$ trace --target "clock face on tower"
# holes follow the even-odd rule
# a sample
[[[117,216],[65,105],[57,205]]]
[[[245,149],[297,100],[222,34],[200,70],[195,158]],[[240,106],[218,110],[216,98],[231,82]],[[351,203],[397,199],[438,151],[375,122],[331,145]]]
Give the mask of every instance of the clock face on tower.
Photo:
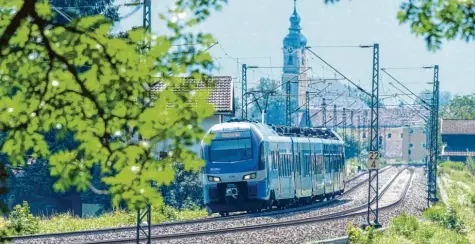
[[[293,52],[293,47],[291,46],[290,45],[287,49],[289,53]]]

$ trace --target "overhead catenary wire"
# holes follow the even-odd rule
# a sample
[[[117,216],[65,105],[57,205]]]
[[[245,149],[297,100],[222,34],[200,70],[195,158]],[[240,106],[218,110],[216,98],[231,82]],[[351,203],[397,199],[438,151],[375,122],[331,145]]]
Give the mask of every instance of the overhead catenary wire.
[[[311,47],[306,47],[306,49],[316,57],[326,64],[327,65],[337,73],[341,76],[343,77],[354,86],[359,90],[367,95],[371,97],[372,95],[365,90],[361,87],[355,83],[331,65],[318,55],[309,48]]]
[[[404,88],[408,91],[414,96],[430,107],[431,105],[429,104],[424,100],[417,95],[408,88],[402,83],[393,76],[386,71],[385,68],[382,68],[381,71],[383,71],[385,73],[391,78]]]

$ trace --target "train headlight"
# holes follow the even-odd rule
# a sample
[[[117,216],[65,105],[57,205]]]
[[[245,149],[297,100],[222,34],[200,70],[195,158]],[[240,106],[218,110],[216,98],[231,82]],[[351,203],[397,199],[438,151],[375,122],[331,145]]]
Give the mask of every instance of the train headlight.
[[[220,177],[210,176],[208,176],[208,180],[211,182],[220,182],[221,181]]]
[[[256,173],[252,173],[252,174],[245,175],[243,178],[243,180],[248,180],[257,178],[256,177]]]

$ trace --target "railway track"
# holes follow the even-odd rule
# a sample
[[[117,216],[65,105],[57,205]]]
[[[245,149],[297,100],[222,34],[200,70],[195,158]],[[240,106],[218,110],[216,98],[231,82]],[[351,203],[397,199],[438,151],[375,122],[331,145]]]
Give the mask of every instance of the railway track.
[[[186,238],[220,234],[226,234],[234,232],[252,231],[270,228],[306,224],[327,221],[335,219],[340,219],[361,214],[366,213],[367,204],[363,204],[343,211],[313,217],[263,224],[242,226],[209,230],[186,232],[158,235],[151,236],[151,239],[155,241],[160,241],[172,239]],[[108,240],[88,242],[84,242],[84,244],[94,244],[111,243],[130,243],[136,240],[135,238],[121,238],[123,239]],[[395,203],[379,208],[384,209],[397,205],[404,199],[412,179],[413,171],[411,170],[411,175],[409,180],[404,188],[404,192]],[[405,168],[399,171],[384,187],[380,192],[380,197],[384,195],[401,173],[409,169]],[[374,197],[371,201],[372,202],[376,201]]]
[[[359,174],[349,180],[344,184],[349,185],[353,185],[342,194],[334,199],[309,205],[281,210],[273,209],[273,210],[260,213],[246,214],[248,213],[240,214],[236,214],[225,217],[210,217],[192,220],[171,222],[151,225],[152,228],[168,227],[191,224],[197,224],[218,221],[226,221],[254,217],[263,217],[296,212],[324,207],[336,202],[339,199],[349,194],[367,182],[367,179],[366,179],[355,184],[352,183],[364,176],[367,176],[367,172]],[[8,238],[9,241],[22,242],[22,240],[48,238],[60,238],[64,236],[96,235],[100,235],[106,233],[110,234],[136,230],[136,226],[132,226],[128,227],[123,227],[91,230],[68,232],[45,234],[22,236],[17,236]],[[380,174],[393,167],[389,166],[380,170]],[[109,241],[105,241],[103,242],[89,242],[92,243],[109,243]]]

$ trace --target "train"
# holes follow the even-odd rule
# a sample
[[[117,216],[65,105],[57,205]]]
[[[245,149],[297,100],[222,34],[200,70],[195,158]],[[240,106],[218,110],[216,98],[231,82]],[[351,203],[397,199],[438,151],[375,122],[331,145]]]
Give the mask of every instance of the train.
[[[282,209],[297,205],[308,204],[326,199],[330,199],[342,194],[345,188],[345,178],[346,172],[344,142],[340,136],[333,130],[324,128],[294,128],[283,126],[275,126],[262,123],[246,121],[233,121],[214,125],[207,132],[205,138],[201,143],[201,157],[205,162],[202,175],[204,202],[209,214],[218,213],[222,216],[227,216],[232,212],[240,212],[245,211],[253,213],[275,207]]]

